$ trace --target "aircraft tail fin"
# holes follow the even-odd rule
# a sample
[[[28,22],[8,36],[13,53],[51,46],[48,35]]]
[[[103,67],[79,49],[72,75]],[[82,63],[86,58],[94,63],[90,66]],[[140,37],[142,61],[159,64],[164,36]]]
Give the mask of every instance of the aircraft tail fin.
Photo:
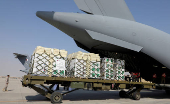
[[[16,53],[12,53],[16,56],[14,57],[19,59],[19,60],[25,68],[25,70],[19,70],[28,74],[30,69],[29,63],[30,65],[31,61],[31,60],[29,56],[27,55],[20,54]]]
[[[84,12],[89,14],[100,15],[114,17],[118,18],[125,19],[133,21],[135,21],[135,20],[124,0],[74,0],[74,1],[80,10],[84,11]]]

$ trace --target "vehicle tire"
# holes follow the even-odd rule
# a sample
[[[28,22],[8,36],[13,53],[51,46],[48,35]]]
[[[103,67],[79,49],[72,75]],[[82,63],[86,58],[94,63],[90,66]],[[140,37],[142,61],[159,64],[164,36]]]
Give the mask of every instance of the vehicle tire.
[[[141,94],[140,96],[140,92],[134,92],[132,96],[133,99],[136,100],[140,100]]]
[[[126,97],[126,92],[122,90],[119,92],[119,97],[124,98]]]
[[[51,103],[61,103],[63,98],[62,94],[58,92],[53,92],[51,96]]]

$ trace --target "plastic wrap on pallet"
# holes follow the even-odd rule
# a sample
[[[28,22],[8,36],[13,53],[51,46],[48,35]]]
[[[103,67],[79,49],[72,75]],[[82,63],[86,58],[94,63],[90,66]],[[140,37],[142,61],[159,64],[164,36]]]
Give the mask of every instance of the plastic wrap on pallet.
[[[65,70],[66,70],[65,66],[65,62],[67,54],[67,51],[63,50],[49,48],[45,48],[40,46],[38,46],[35,50],[32,56],[32,61],[31,65],[32,69],[31,70],[31,74],[37,75],[54,76],[65,76]]]
[[[100,78],[100,62],[95,61],[91,61],[90,64],[90,70],[91,74],[90,72],[90,77],[88,78]]]
[[[101,72],[100,70],[101,74],[101,78],[104,79],[110,79],[114,80],[116,76],[116,70],[114,64],[114,59],[112,58],[102,58],[101,63]]]
[[[116,80],[125,80],[125,61],[123,60],[117,59],[116,61],[115,59],[116,67]]]
[[[68,55],[67,62],[67,76],[75,77],[90,78],[100,78],[100,56],[98,54],[90,53],[84,53],[79,51],[79,52]]]
[[[79,77],[86,78],[86,70],[87,72],[86,67],[86,61],[81,59],[73,59],[72,61],[71,59],[70,66],[70,70],[71,72],[70,73],[72,77]]]
[[[124,80],[125,76],[124,74],[125,70],[125,61],[123,60],[111,58],[102,58],[101,61],[101,68],[100,73],[101,71],[101,77],[102,79],[115,80]]]

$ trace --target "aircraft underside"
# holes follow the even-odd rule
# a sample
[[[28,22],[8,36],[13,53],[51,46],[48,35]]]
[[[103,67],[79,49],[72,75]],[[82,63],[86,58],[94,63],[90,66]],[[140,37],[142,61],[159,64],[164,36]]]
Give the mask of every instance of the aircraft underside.
[[[94,52],[92,53],[100,54],[101,58],[104,57],[108,57],[112,58],[125,60],[125,68],[127,71],[134,72],[139,72],[141,73],[141,77],[147,81],[151,81],[153,80],[152,77],[155,72],[157,74],[157,78],[156,83],[161,83],[161,77],[162,73],[164,73],[165,72],[167,76],[166,78],[168,79],[170,76],[170,70],[162,65],[162,64],[151,57],[141,52],[126,52],[110,51],[98,49],[92,48],[94,49],[90,49],[83,45],[77,41],[75,39],[76,44],[81,48],[89,52]],[[166,80],[166,83],[170,83],[170,81]]]
[[[155,72],[157,75],[157,83],[161,83],[161,75],[165,72],[168,80],[170,74],[170,70],[167,68],[170,68],[170,58],[169,54],[170,50],[169,44],[170,46],[169,38],[170,40],[170,35],[164,32],[149,26],[136,22],[133,17],[124,0],[82,0],[74,0],[79,9],[83,11],[88,14],[72,13],[54,12],[38,11],[36,14],[37,16],[60,30],[69,36],[73,38],[79,47],[84,49],[89,52],[98,54],[102,57],[109,57],[117,59],[121,59],[125,60],[126,64],[126,70],[133,72],[141,72],[141,77],[149,81],[152,81],[152,77]],[[170,83],[170,81],[166,80],[167,83]]]

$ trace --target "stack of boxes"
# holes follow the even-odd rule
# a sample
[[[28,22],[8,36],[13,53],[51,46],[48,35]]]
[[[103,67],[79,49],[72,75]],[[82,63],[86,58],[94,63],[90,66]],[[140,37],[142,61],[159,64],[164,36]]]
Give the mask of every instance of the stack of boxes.
[[[63,50],[49,48],[45,48],[40,46],[38,46],[35,50],[32,56],[31,69],[31,74],[37,75],[54,76],[65,76],[65,70],[66,70],[65,66],[65,62],[67,55],[67,51]]]
[[[79,52],[71,54],[68,55],[67,60],[67,67],[66,65],[67,70],[66,70],[68,78],[69,77],[83,77],[83,78],[87,76],[85,75],[86,71],[86,62],[87,64],[86,60],[87,60],[85,55],[81,52],[79,50]]]
[[[100,58],[99,54],[89,53],[88,56],[89,61],[88,59],[89,63],[88,61],[89,64],[87,65],[91,65],[89,67],[90,73],[89,78],[100,78]]]
[[[77,52],[72,54],[69,54],[67,57],[67,51],[63,50],[48,48],[38,46],[35,50],[32,56],[31,70],[31,74],[37,75],[54,76],[60,76],[65,77],[63,76],[72,77],[91,78],[99,78],[111,80],[123,80],[125,79],[124,75],[125,71],[125,61],[123,60],[111,58],[102,58],[100,61],[100,57],[98,54],[90,53]]]
[[[102,58],[101,63],[101,72],[100,70],[101,74],[101,78],[104,79],[109,79],[114,80],[116,75],[116,70],[114,64],[114,59],[112,58]]]
[[[116,61],[115,59],[116,72],[116,80],[125,80],[125,61],[123,60],[117,59]]]
[[[90,78],[100,78],[100,58],[98,54],[88,53],[84,53],[79,51],[79,52],[68,55],[67,62],[67,76],[74,77]]]
[[[111,58],[102,58],[101,63],[101,71],[100,69],[101,74],[101,78],[103,79],[114,80],[124,80],[124,76],[125,68],[124,70],[125,66],[125,61],[123,60]]]

